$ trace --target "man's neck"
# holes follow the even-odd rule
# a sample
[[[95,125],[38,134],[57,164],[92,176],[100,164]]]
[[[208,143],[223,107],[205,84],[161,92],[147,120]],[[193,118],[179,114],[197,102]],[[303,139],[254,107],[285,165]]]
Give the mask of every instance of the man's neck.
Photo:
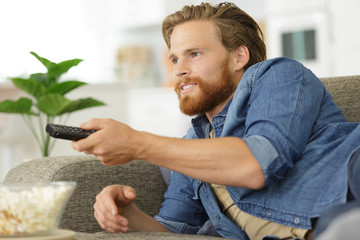
[[[229,101],[230,101],[233,96],[235,92],[229,97],[229,98],[220,104],[218,105],[210,111],[206,112],[205,114],[211,124],[212,124],[212,118],[221,112]]]

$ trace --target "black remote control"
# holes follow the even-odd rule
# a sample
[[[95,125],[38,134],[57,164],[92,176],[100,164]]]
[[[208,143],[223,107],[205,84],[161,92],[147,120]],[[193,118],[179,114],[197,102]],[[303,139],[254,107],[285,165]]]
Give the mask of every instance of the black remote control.
[[[51,136],[55,138],[56,138],[76,141],[84,138],[97,131],[95,130],[84,130],[78,127],[68,126],[56,124],[48,123],[46,126],[46,132]]]

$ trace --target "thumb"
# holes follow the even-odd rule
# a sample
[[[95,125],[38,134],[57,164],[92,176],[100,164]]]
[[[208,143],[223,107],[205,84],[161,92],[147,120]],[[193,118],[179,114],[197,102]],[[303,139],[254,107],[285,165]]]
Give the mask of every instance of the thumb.
[[[106,120],[104,119],[100,119],[94,118],[90,120],[89,121],[80,123],[80,128],[88,130],[100,130],[104,128],[106,124]]]
[[[134,188],[130,187],[127,187],[129,188],[125,190],[124,195],[127,199],[131,201],[135,200],[136,196],[136,192]]]
[[[132,203],[132,201],[134,201],[136,197],[136,192],[134,188],[127,186],[121,186],[121,191],[117,192],[116,201],[116,205],[119,207],[124,207]]]

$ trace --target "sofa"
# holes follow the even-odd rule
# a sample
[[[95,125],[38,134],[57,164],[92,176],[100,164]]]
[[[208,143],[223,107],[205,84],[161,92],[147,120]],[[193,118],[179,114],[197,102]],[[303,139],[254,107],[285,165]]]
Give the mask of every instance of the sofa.
[[[77,187],[65,210],[60,224],[60,228],[69,229],[76,232],[76,239],[178,239],[218,239],[214,237],[195,235],[186,235],[170,233],[146,233],[133,231],[123,234],[113,234],[104,232],[99,226],[96,221],[93,214],[93,206],[96,196],[105,186],[113,184],[122,184],[131,186],[135,188],[138,196],[135,202],[139,208],[148,214],[153,216],[158,212],[161,205],[166,187],[160,168],[139,160],[123,165],[107,167],[103,166],[94,156],[79,155],[77,156],[67,156],[40,158],[22,163],[9,171],[4,180],[5,183],[14,182],[45,181],[77,181]],[[360,122],[360,75],[358,76],[350,76],[327,78],[321,79],[326,87],[332,94],[334,100],[343,111],[348,121]]]

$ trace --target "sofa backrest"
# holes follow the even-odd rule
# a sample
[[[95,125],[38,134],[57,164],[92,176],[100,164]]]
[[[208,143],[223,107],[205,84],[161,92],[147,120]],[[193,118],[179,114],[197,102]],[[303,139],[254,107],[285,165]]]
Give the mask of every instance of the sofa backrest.
[[[323,78],[321,79],[328,91],[333,95],[333,99],[338,106],[342,109],[344,114],[348,121],[355,122],[360,122],[360,74],[355,76],[336,77],[328,78]]]

